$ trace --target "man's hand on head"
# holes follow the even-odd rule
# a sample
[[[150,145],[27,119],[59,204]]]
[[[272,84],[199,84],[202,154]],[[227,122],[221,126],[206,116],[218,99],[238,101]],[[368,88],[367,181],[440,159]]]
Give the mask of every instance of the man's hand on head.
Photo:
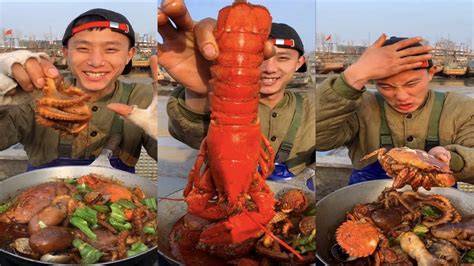
[[[406,39],[390,45],[382,46],[386,40],[386,35],[382,34],[371,46],[366,49],[356,62],[344,71],[344,76],[347,83],[356,89],[361,90],[369,80],[380,79],[386,78],[395,75],[404,71],[411,70],[422,66],[424,61],[431,59],[432,55],[427,53],[431,51],[433,47],[426,45],[417,47],[405,48],[422,41],[422,37],[415,37]]]

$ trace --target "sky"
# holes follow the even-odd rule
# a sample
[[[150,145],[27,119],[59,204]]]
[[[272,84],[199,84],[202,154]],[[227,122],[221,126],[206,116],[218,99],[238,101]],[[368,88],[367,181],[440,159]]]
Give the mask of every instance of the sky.
[[[12,29],[14,38],[21,34],[22,38],[27,39],[34,35],[37,40],[49,39],[50,31],[54,39],[61,39],[68,24],[76,17],[80,14],[92,8],[103,8],[112,10],[120,13],[126,16],[132,25],[135,32],[140,33],[141,37],[145,34],[153,34],[158,35],[156,25],[156,12],[157,4],[156,0],[138,0],[134,1],[112,0],[99,1],[83,0],[53,0],[45,1],[31,0],[27,1],[23,0],[0,0],[0,30]]]
[[[130,21],[136,31],[142,34],[156,31],[156,9],[161,0],[147,0],[129,1],[117,0],[99,1],[83,0],[79,1],[55,0],[46,1],[22,0],[0,0],[0,29],[13,29],[13,33],[19,33],[23,36],[29,36],[34,33],[37,39],[45,39],[45,34],[49,34],[51,28],[53,39],[56,37],[61,38],[68,23],[78,15],[86,10],[97,7],[107,8],[124,14]],[[266,6],[270,11],[275,22],[281,22],[289,24],[300,34],[306,51],[313,51],[315,46],[315,0],[249,0],[253,4],[260,4]],[[233,0],[186,0],[187,5],[194,20],[197,21],[207,17],[216,18],[219,9],[230,4]],[[156,37],[160,40],[157,32]]]
[[[274,22],[285,23],[293,27],[298,33],[303,42],[306,53],[315,50],[315,0],[249,0],[249,3],[263,5],[270,11]],[[193,20],[197,21],[207,17],[217,18],[218,11],[225,6],[229,5],[233,1],[229,0],[187,0],[186,3]]]
[[[413,36],[421,36],[433,43],[442,38],[448,39],[459,44],[463,43],[468,44],[472,49],[474,45],[474,0],[372,0],[359,1],[353,0],[316,0],[316,21],[318,44],[322,36],[328,36],[337,37],[339,43],[351,41],[357,44],[373,43],[380,34],[384,33],[390,36],[408,37]]]

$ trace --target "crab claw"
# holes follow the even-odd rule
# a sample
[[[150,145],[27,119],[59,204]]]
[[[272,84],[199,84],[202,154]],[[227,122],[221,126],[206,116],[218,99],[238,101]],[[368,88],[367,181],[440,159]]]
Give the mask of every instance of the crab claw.
[[[340,226],[339,227],[336,232],[336,239],[337,243],[341,246],[348,255],[352,257],[365,257],[370,255],[374,253],[378,245],[380,238],[379,236],[380,234],[378,230],[375,226],[370,223],[363,220],[358,221],[347,221]]]
[[[361,161],[366,160],[376,155],[379,156],[380,156],[386,153],[387,150],[385,148],[382,148],[378,149],[366,155],[359,160]]]
[[[434,176],[434,179],[436,186],[445,187],[450,187],[452,186],[456,183],[456,179],[455,178],[452,174],[446,173],[442,174],[438,174]]]

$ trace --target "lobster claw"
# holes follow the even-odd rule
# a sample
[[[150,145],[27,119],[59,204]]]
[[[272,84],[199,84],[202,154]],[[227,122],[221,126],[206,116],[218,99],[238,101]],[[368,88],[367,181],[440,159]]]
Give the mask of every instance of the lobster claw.
[[[201,233],[200,238],[200,242],[207,244],[226,244],[237,243],[251,238],[260,236],[262,232],[259,227],[255,223],[246,213],[242,213],[237,215],[233,216],[226,220],[213,224],[209,226]]]

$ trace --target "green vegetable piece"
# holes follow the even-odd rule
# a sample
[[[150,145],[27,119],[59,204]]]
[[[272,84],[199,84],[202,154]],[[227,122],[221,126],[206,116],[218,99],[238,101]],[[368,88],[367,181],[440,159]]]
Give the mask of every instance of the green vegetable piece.
[[[92,205],[92,208],[101,213],[106,213],[110,212],[110,208],[106,205]]]
[[[73,185],[77,185],[78,183],[77,184],[77,179],[75,178],[66,178],[64,179],[63,179],[65,183]]]
[[[71,216],[70,223],[72,224],[82,231],[86,236],[95,241],[97,238],[96,234],[92,232],[92,231],[88,226],[88,222],[83,219],[79,217],[75,216],[73,216],[72,218]]]
[[[77,185],[76,187],[80,193],[88,193],[94,191],[91,188],[84,183]]]
[[[474,249],[472,249],[470,250],[463,255],[461,260],[464,262],[466,262],[473,263],[474,261]]]
[[[310,205],[305,211],[304,215],[307,216],[315,216],[316,214],[316,209],[315,205]]]
[[[434,218],[438,218],[440,215],[439,213],[435,212],[435,211],[431,206],[427,205],[421,208],[421,213],[426,217]]]
[[[2,204],[0,206],[0,214],[6,212],[9,208],[11,206],[11,202],[6,202],[8,203]]]
[[[421,224],[417,224],[413,229],[412,232],[419,236],[425,237],[426,235],[429,231],[429,229],[425,226]]]
[[[135,204],[134,204],[130,201],[126,199],[121,199],[116,202],[117,203],[121,206],[128,209],[132,209],[136,208]]]
[[[143,204],[149,208],[151,210],[155,212],[157,211],[157,203],[155,198],[146,198],[142,200],[142,204]]]
[[[132,228],[132,227],[131,223],[127,222],[122,222],[118,221],[111,217],[108,221],[114,228],[120,231],[131,230]]]
[[[81,208],[76,208],[76,209],[72,216],[78,217],[83,219],[89,223],[90,224],[97,224],[97,211],[89,207],[83,207]]]
[[[132,245],[130,250],[127,250],[127,257],[131,257],[143,252],[144,252],[148,250],[148,247],[140,241],[133,244]]]
[[[81,240],[77,238],[73,240],[73,246],[77,248],[79,250],[81,257],[81,263],[84,264],[92,264],[97,262],[104,254],[89,244],[84,242]]]
[[[119,222],[121,222],[121,223],[126,221],[126,218],[123,209],[123,207],[117,203],[113,203],[109,206],[112,211],[110,215],[110,219],[114,219]]]
[[[143,232],[147,234],[150,234],[155,235],[156,233],[155,229],[151,226],[144,226],[143,228]]]
[[[44,222],[40,220],[38,223],[39,227],[42,229],[46,228],[47,226]]]

